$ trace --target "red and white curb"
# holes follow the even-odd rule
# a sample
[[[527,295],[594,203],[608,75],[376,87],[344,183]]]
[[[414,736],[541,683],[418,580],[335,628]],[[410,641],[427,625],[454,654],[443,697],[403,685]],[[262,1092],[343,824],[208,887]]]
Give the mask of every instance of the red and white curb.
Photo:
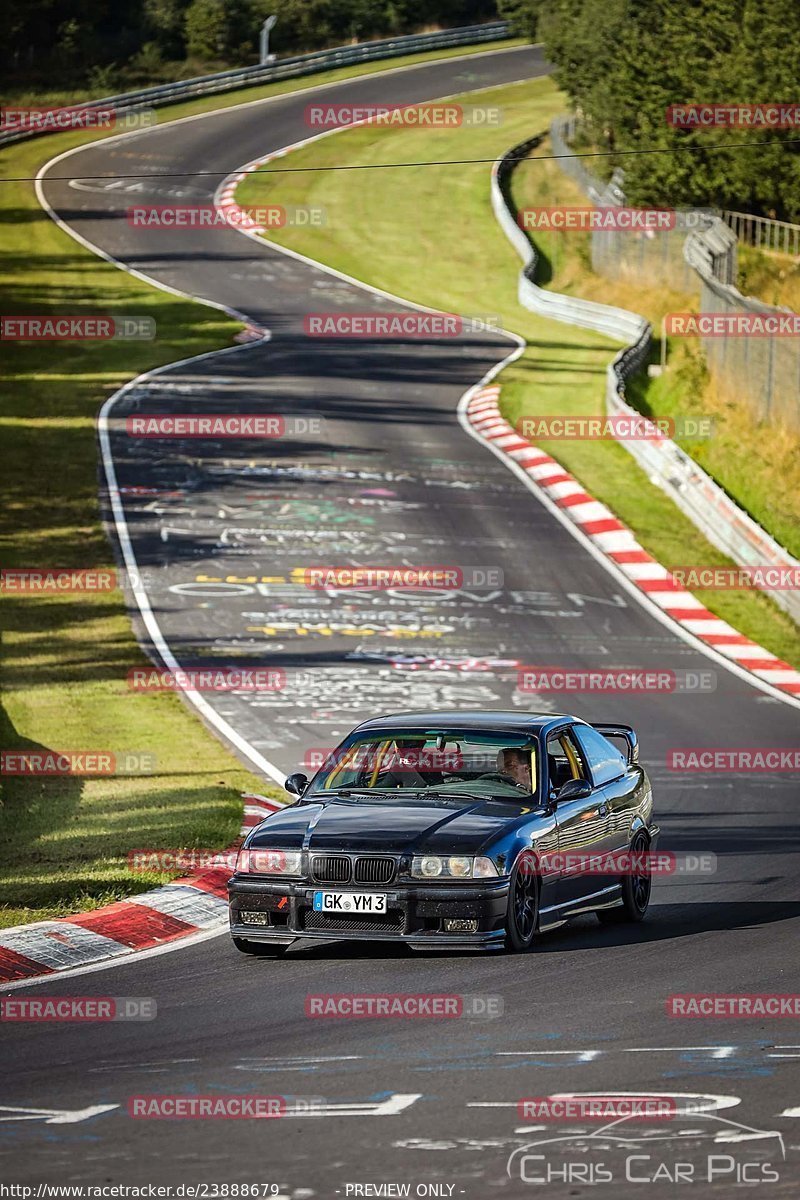
[[[224,923],[227,919],[228,906],[226,886],[231,870],[221,867],[202,870],[130,899],[110,904],[92,912],[0,930],[0,984],[53,974],[77,967],[127,955],[177,940]],[[247,793],[241,830],[242,837],[281,806],[278,802]]]
[[[542,491],[640,591],[687,631],[706,645],[780,691],[800,697],[800,672],[739,632],[710,611],[639,544],[633,534],[608,508],[586,492],[582,485],[553,458],[520,435],[501,415],[499,409],[500,385],[489,385],[477,391],[468,404],[466,412],[468,423],[478,435],[520,466]]]
[[[234,196],[237,186],[250,174],[266,163],[273,155],[248,164],[239,172],[226,178],[216,198],[215,207],[222,212],[229,223],[249,232],[260,234],[267,232],[266,226],[261,225],[236,203]]]
[[[640,545],[631,531],[607,507],[595,499],[561,464],[522,436],[501,416],[499,408],[500,384],[488,384],[475,392],[466,408],[466,418],[474,433],[519,465],[542,492],[590,539],[594,546],[624,574],[628,581],[694,638],[770,686],[787,695],[800,698],[800,672],[741,633],[709,610]],[[248,176],[270,162],[320,138],[339,132],[338,127],[251,161],[223,181],[214,202],[234,227],[249,235],[269,234],[269,230],[249,216],[235,201],[236,189]]]
[[[271,232],[271,228],[260,223],[236,202],[235,195],[236,189],[247,177],[272,161],[305,144],[305,141],[276,151],[247,163],[239,170],[225,179],[216,193],[214,201],[215,207],[232,227],[248,234],[263,235]],[[322,134],[305,140],[313,141]],[[276,210],[279,206],[273,205],[269,206]]]

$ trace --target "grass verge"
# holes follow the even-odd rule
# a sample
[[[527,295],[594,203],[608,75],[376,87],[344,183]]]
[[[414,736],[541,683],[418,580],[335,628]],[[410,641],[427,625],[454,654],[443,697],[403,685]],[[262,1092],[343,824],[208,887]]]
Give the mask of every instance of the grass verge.
[[[411,166],[393,170],[341,171],[270,175],[269,168],[249,176],[236,194],[241,204],[310,204],[325,207],[328,223],[323,230],[288,228],[271,232],[271,239],[383,289],[426,305],[465,314],[495,314],[530,343],[526,354],[503,373],[503,407],[509,421],[527,414],[602,413],[605,367],[616,346],[599,335],[534,316],[516,303],[519,260],[491,215],[488,162],[464,165]],[[503,109],[500,127],[425,130],[371,126],[340,132],[292,153],[292,166],[323,167],[345,162],[371,167],[395,162],[410,163],[444,159],[492,158],[539,130],[544,131],[566,102],[550,80],[544,79],[482,92],[482,102]],[[616,443],[560,442],[542,445],[629,525],[646,548],[668,567],[694,563],[730,565]],[[800,643],[795,625],[766,597],[758,593],[697,591],[698,597],[721,617],[780,656],[800,666]],[[613,301],[610,285],[598,280],[602,299]],[[522,169],[538,180],[539,163]]]
[[[202,111],[221,108],[270,95],[277,95],[341,80],[390,70],[399,67],[483,53],[490,51],[530,45],[530,40],[520,37],[400,56],[390,59],[370,61],[348,67],[333,69],[278,83],[258,85],[163,107],[157,110],[159,120],[173,119],[175,115],[185,115],[179,110]],[[22,107],[65,106],[105,97],[110,89],[106,87],[78,91],[60,89],[32,91],[24,88],[13,89],[6,94],[6,104]]]
[[[768,304],[787,307],[796,312],[800,311],[800,258],[787,254],[764,250],[752,246],[740,245],[738,251],[738,273],[736,285],[744,295],[755,297]]]
[[[667,338],[667,371],[658,378],[636,377],[628,387],[628,399],[641,411],[656,417],[710,416],[714,423],[714,437],[704,441],[678,442],[754,519],[794,555],[800,557],[800,435],[757,421],[744,401],[729,394],[709,376],[698,338]],[[698,295],[671,290],[659,281],[650,288],[631,278],[607,279],[592,272],[589,233],[556,234],[537,231],[535,242],[542,253],[548,288],[631,309],[646,316],[660,338],[663,316],[670,311],[697,311]],[[586,199],[574,183],[552,162],[542,157],[551,151],[547,141],[516,172],[513,182],[516,208],[563,204],[585,205]],[[763,284],[778,265],[763,262],[766,256],[746,249],[740,257]]]
[[[240,791],[266,786],[241,766],[173,694],[132,694],[125,683],[128,669],[143,662],[120,593],[3,597],[1,749],[136,752],[154,757],[152,774],[122,773],[109,777],[3,778],[0,814],[0,926],[87,910],[170,879],[169,875],[128,873],[126,852],[139,847],[223,847],[233,842],[241,822]],[[40,211],[28,185],[7,184],[2,195],[14,205],[14,219],[0,227],[5,315],[33,310],[39,313],[147,313],[156,319],[159,337],[155,343],[3,343],[5,384],[0,404],[4,460],[0,491],[3,513],[0,558],[4,567],[62,567],[111,570],[114,561],[98,515],[95,416],[102,401],[132,375],[158,364],[229,344],[238,326],[220,313],[152,289],[80,248]],[[14,152],[15,169],[32,173],[42,156],[42,145],[27,142]]]

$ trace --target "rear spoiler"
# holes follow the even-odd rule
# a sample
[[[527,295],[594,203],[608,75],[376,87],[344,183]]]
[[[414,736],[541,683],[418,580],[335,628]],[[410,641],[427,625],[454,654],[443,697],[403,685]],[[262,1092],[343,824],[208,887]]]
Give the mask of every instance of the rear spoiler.
[[[606,737],[618,736],[626,741],[628,749],[627,759],[629,763],[637,763],[639,758],[639,746],[637,734],[631,726],[622,724],[591,723],[593,728]]]

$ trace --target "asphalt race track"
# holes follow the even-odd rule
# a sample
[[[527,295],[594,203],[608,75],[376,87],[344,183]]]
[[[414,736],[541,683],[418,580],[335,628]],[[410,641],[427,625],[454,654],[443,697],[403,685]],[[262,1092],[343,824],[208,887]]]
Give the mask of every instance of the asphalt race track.
[[[576,710],[588,720],[632,720],[654,783],[663,849],[717,854],[717,873],[660,880],[644,927],[601,928],[593,918],[546,936],[530,956],[415,955],[402,949],[331,944],[273,961],[243,958],[222,936],[40,988],[48,995],[149,996],[158,1001],[155,1021],[4,1027],[6,1078],[0,1121],[0,1175],[9,1182],[274,1184],[290,1198],[370,1195],[352,1185],[410,1185],[410,1195],[536,1195],[511,1153],[544,1139],[573,1140],[530,1150],[523,1171],[530,1181],[551,1165],[547,1196],[642,1194],[649,1179],[671,1196],[676,1162],[694,1164],[692,1195],[732,1196],[736,1184],[752,1183],[764,1196],[796,1196],[800,1177],[800,1033],[792,1020],[667,1018],[664,1001],[672,993],[787,993],[796,985],[800,904],[796,880],[798,778],[792,775],[682,774],[666,770],[667,751],[679,747],[789,747],[797,743],[798,711],[720,666],[649,613],[455,418],[459,397],[512,349],[499,335],[401,341],[313,339],[303,333],[303,316],[316,311],[395,311],[400,307],[230,230],[173,235],[131,228],[124,217],[130,203],[208,202],[223,178],[246,162],[306,137],[306,94],[221,112],[86,149],[52,166],[42,185],[47,201],[65,223],[114,258],[158,281],[235,309],[271,332],[269,340],[169,370],[124,395],[113,411],[111,446],[132,542],[161,631],[181,665],[276,666],[287,672],[282,691],[207,695],[220,715],[281,771],[296,769],[310,749],[332,746],[359,718],[409,707],[480,707]],[[525,48],[443,62],[325,88],[326,99],[417,102],[543,73],[539,51]],[[617,1140],[580,1138],[592,1124],[544,1125],[518,1116],[517,1101],[558,1092],[653,1093],[704,1098],[705,1112],[614,1129]],[[129,414],[195,412],[271,412],[324,419],[324,435],[277,440],[264,452],[252,442],[148,441],[125,434]],[[630,666],[716,673],[715,690],[637,696],[526,694],[516,688],[518,662],[583,667]],[[502,585],[475,584],[453,593],[321,592],[293,582],[292,571],[309,564],[449,564],[502,571]],[[307,994],[362,992],[500,996],[504,1014],[491,1020],[326,1020],[305,1017]],[[323,1099],[315,1106],[289,1099],[289,1117],[276,1121],[135,1120],[126,1114],[133,1095],[235,1093]],[[175,172],[139,182],[117,178],[139,172]],[[182,172],[219,172],[188,180]]]

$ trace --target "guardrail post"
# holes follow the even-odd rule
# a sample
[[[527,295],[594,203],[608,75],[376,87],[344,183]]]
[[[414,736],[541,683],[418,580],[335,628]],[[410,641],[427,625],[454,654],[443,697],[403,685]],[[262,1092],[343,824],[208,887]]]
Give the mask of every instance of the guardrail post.
[[[271,30],[277,21],[277,15],[270,15],[265,20],[260,32],[260,60],[261,64],[266,64],[274,60],[275,56],[269,54],[269,35]]]
[[[152,105],[167,104],[178,100],[222,93],[238,88],[284,79],[301,77],[333,67],[366,61],[377,61],[402,54],[442,48],[451,48],[510,38],[513,34],[510,22],[502,20],[424,34],[403,35],[393,39],[384,39],[279,59],[268,53],[268,32],[278,18],[272,14],[259,34],[262,62],[258,65],[240,68],[88,101],[70,107],[80,110],[111,106],[120,112]],[[36,129],[0,131],[0,145],[14,143],[47,131],[41,127]]]

